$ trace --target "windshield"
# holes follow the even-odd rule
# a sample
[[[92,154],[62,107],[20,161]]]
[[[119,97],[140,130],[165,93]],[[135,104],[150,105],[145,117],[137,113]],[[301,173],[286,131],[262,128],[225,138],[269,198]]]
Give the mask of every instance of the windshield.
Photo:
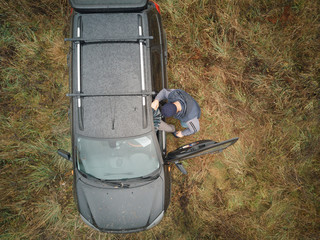
[[[78,168],[81,172],[102,180],[117,180],[141,177],[150,174],[159,168],[160,164],[154,141],[151,134],[141,136],[134,138],[110,139],[96,139],[79,136],[77,139],[77,154]]]

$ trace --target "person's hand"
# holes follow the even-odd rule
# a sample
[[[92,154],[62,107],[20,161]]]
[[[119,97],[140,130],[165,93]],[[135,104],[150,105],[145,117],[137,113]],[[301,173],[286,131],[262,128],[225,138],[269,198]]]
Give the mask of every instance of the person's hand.
[[[182,132],[181,131],[177,131],[176,133],[175,131],[175,135],[180,138],[183,137]]]
[[[154,100],[151,105],[151,107],[155,110],[157,110],[159,106],[159,101],[158,100]]]

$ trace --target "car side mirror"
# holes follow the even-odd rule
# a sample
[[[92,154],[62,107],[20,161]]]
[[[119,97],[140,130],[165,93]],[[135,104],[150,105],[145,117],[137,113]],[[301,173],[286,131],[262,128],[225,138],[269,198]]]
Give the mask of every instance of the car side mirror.
[[[67,160],[72,162],[71,155],[70,153],[62,149],[58,149],[57,153],[62,157],[66,159]]]

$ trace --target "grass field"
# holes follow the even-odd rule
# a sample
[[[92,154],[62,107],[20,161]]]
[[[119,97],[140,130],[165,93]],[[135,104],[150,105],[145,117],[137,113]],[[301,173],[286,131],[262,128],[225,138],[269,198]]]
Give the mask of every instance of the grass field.
[[[0,48],[1,71],[0,104],[1,119],[0,170],[0,239],[7,239],[228,239],[311,239],[320,239],[320,155],[319,104],[320,62],[320,2],[316,0],[245,0],[241,1],[219,0],[159,0],[164,26],[167,33],[169,58],[168,71],[170,87],[184,89],[197,99],[202,109],[200,132],[193,136],[177,140],[169,136],[170,150],[192,140],[209,139],[220,141],[235,137],[241,138],[237,143],[220,154],[200,157],[184,163],[189,175],[182,175],[177,169],[173,169],[173,198],[164,219],[159,225],[149,231],[128,235],[101,234],[86,226],[79,217],[73,200],[71,164],[56,155],[57,148],[70,149],[70,137],[68,117],[68,72],[66,58],[69,44],[63,41],[68,35],[70,8],[67,0],[1,0],[0,5]]]

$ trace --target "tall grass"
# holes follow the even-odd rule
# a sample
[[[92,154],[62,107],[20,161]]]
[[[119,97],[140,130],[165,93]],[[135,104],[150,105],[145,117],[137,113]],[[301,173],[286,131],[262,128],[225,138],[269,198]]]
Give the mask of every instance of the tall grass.
[[[240,4],[228,1],[186,1],[178,7],[179,14],[170,10],[172,6],[168,3],[167,17],[168,35],[172,37],[169,47],[170,59],[169,66],[174,69],[171,77],[174,81],[173,86],[186,89],[194,94],[200,100],[203,111],[201,137],[221,140],[233,136],[241,136],[236,146],[215,158],[203,157],[202,161],[222,162],[219,169],[205,167],[215,177],[208,176],[208,171],[201,169],[206,172],[201,183],[197,187],[202,194],[200,199],[212,199],[211,204],[207,201],[194,211],[193,207],[199,204],[199,197],[194,197],[194,202],[188,204],[196,227],[204,230],[191,230],[191,236],[199,238],[208,238],[207,229],[211,229],[213,238],[234,239],[252,239],[257,238],[270,239],[316,239],[319,221],[318,215],[319,183],[310,183],[310,175],[317,176],[318,170],[301,171],[305,165],[314,164],[314,170],[320,166],[315,159],[319,158],[318,113],[319,79],[319,35],[319,3],[302,1],[281,2],[263,1],[245,1]]]
[[[172,201],[164,219],[157,227],[145,232],[128,235],[116,235],[99,233],[86,226],[79,217],[73,200],[71,164],[60,159],[56,154],[56,148],[70,149],[68,113],[68,100],[65,96],[68,90],[68,73],[66,59],[68,46],[63,40],[68,34],[70,8],[66,0],[14,1],[0,1],[1,108],[0,183],[0,235],[3,239],[318,239],[320,235],[320,218],[319,113],[320,51],[319,36],[320,24],[319,19],[320,7],[318,1],[294,0],[290,1],[252,0],[239,1],[213,0],[160,1],[163,22],[167,33],[169,57],[168,72],[170,87],[184,89],[196,98],[202,108],[201,131],[195,135],[178,140],[169,137],[169,151],[185,143],[200,139],[211,139],[219,141],[238,136],[241,140],[220,154],[199,157],[184,163],[189,173],[186,177],[173,168]]]

